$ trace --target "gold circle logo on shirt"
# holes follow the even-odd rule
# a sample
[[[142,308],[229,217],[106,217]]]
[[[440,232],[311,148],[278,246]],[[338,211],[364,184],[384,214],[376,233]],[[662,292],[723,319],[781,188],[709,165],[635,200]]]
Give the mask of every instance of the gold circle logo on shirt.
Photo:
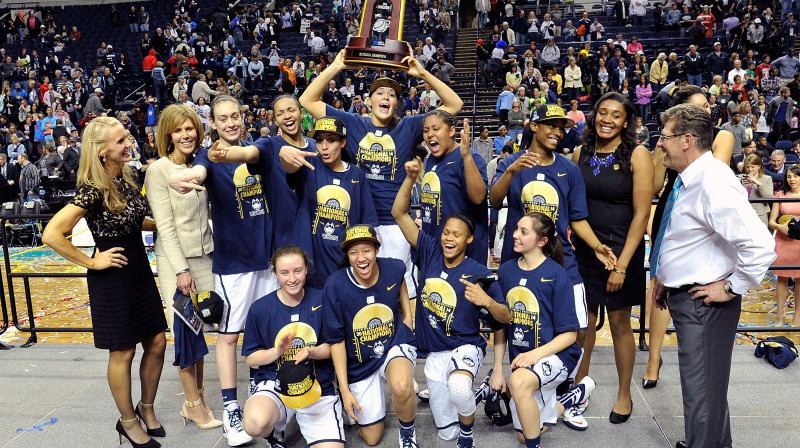
[[[233,179],[235,186],[240,187],[260,183],[259,180],[260,176],[252,174],[248,171],[247,164],[242,164],[236,168],[234,172]]]
[[[449,336],[450,332],[450,326],[457,303],[457,298],[453,287],[445,280],[438,278],[427,278],[425,284],[421,297],[423,307],[426,312],[428,322],[433,328],[439,329],[443,324],[445,333]]]
[[[395,330],[394,314],[391,308],[384,304],[378,303],[374,303],[366,306],[360,310],[353,318],[353,329],[356,352],[356,357],[360,362],[364,358],[379,358],[383,356],[388,348],[387,345],[394,334]]]
[[[429,171],[423,177],[420,201],[423,209],[423,214],[422,218],[423,222],[430,224],[439,225],[441,221],[441,187],[438,175],[433,171]]]
[[[545,181],[535,180],[526,184],[522,190],[521,197],[525,213],[538,212],[545,214],[554,221],[558,220],[559,197],[554,187]]]
[[[351,201],[349,193],[343,187],[336,185],[326,185],[317,190],[317,200],[318,204],[327,206],[328,207],[347,211],[350,209]]]
[[[511,323],[514,327],[513,332],[509,335],[509,339],[512,344],[519,346],[526,347],[529,345],[524,341],[526,332],[534,331],[534,341],[538,347],[539,319],[540,305],[534,293],[524,286],[518,286],[511,289],[506,296],[511,312]]]

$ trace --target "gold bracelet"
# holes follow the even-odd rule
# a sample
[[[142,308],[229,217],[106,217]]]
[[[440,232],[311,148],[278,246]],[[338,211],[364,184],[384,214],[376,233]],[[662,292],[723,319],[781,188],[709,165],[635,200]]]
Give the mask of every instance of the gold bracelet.
[[[614,271],[613,272],[623,275],[626,275],[626,271],[624,271],[616,268],[612,270]]]

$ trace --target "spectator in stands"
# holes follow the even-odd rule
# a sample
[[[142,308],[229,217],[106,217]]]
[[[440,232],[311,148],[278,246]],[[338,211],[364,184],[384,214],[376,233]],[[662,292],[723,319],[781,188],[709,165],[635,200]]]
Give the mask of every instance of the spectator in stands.
[[[521,47],[527,44],[527,40],[529,27],[530,27],[526,13],[523,8],[519,8],[517,12],[519,14],[514,19],[510,27],[514,33],[515,39],[515,43]]]
[[[30,162],[27,154],[23,153],[17,156],[17,162],[20,167],[20,177],[19,182],[21,193],[21,202],[24,203],[40,198],[39,191],[41,181],[38,168]]]
[[[143,32],[149,32],[150,14],[146,11],[144,6],[141,6],[138,16],[139,30]]]
[[[489,137],[489,129],[485,126],[480,127],[479,135],[472,142],[471,148],[481,156],[486,161],[493,159],[494,152],[493,139]]]
[[[688,80],[690,84],[695,85],[699,87],[703,87],[703,74],[705,70],[705,62],[703,56],[697,51],[697,47],[694,45],[690,45],[688,53],[684,57],[684,69]]]
[[[440,103],[440,98],[438,94],[433,90],[431,85],[427,83],[423,85],[424,91],[420,94],[421,102],[428,98],[430,101],[430,105],[435,108],[438,107],[439,101]]]
[[[247,68],[247,72],[250,76],[250,88],[253,90],[258,90],[260,91],[263,87],[263,81],[264,75],[266,70],[264,64],[261,60],[260,56],[256,56],[255,58],[250,61]],[[196,101],[194,94],[193,95],[193,99]]]
[[[502,124],[508,125],[508,114],[512,107],[512,103],[514,98],[514,94],[510,86],[506,85],[503,90],[498,97],[496,105],[496,112],[499,117]]]
[[[553,38],[549,38],[546,46],[542,49],[540,62],[543,70],[549,70],[559,65],[561,53],[559,47],[555,46]]]
[[[493,139],[493,142],[496,154],[500,154],[503,147],[507,146],[511,146],[515,143],[511,136],[508,135],[507,126],[502,124],[498,129],[498,136]]]
[[[769,111],[767,115],[767,122],[771,127],[776,141],[781,140],[790,140],[790,126],[795,107],[792,99],[790,95],[791,92],[789,87],[782,87],[780,91],[780,95],[772,99],[769,104]]]
[[[590,27],[590,40],[599,41],[605,36],[605,31],[604,27],[596,17]]]
[[[680,30],[680,34],[681,38],[685,38],[695,21],[695,14],[691,11],[689,6],[685,4],[681,13],[679,22]]]
[[[339,90],[336,86],[336,80],[330,80],[326,88],[323,92],[321,98],[324,103],[328,105],[333,106],[334,102],[338,100],[342,101],[343,97]]]
[[[788,13],[788,16],[782,14],[782,17],[787,17],[787,19],[783,22],[782,26],[784,43],[786,49],[794,49],[795,45],[796,37],[800,32],[800,22],[796,21],[793,13]]]
[[[787,54],[778,58],[772,63],[772,67],[778,69],[782,83],[785,86],[791,81],[800,70],[800,60],[795,54],[794,46],[787,46]],[[798,30],[800,33],[800,28]]]
[[[439,73],[438,77],[443,83],[449,84],[452,76],[455,72],[455,69],[453,65],[446,61],[446,56],[439,54],[438,57],[438,62],[432,67],[432,71],[437,69]]]
[[[638,116],[643,118],[645,121],[649,116],[649,107],[653,94],[653,90],[645,76],[641,76],[639,85],[636,86],[636,99],[635,103]]]
[[[509,130],[508,135],[513,142],[518,142],[518,138],[522,133],[525,120],[525,113],[521,108],[521,104],[519,98],[514,98],[512,101],[512,107],[508,114],[508,126]]]
[[[206,81],[206,76],[203,74],[198,74],[197,79],[192,88],[192,99],[195,104],[199,100],[202,96],[208,104],[211,100],[211,97],[217,95],[217,91],[210,88]]]
[[[564,70],[564,88],[566,89],[569,100],[577,100],[581,89],[583,88],[582,79],[582,73],[581,68],[577,66],[576,61],[574,57],[570,57],[568,61],[568,65]]]
[[[631,0],[630,5],[630,13],[633,18],[633,26],[645,26],[645,18],[647,11],[646,9],[649,4],[647,0]]]
[[[737,108],[730,112],[730,121],[722,125],[719,129],[728,131],[732,133],[734,137],[733,154],[736,155],[742,153],[742,143],[747,137],[745,128],[741,123],[742,114]]]
[[[541,23],[539,27],[539,33],[542,39],[547,40],[552,39],[556,34],[556,25],[552,18],[551,14],[547,13],[544,15],[544,19]]]
[[[613,16],[616,20],[616,24],[619,28],[625,26],[629,15],[629,6],[625,0],[616,0],[613,6]]]
[[[618,65],[612,72],[610,78],[610,89],[616,91],[620,91],[624,80],[628,80],[631,78],[632,74],[631,70],[626,66],[625,58],[620,58],[618,61]]]

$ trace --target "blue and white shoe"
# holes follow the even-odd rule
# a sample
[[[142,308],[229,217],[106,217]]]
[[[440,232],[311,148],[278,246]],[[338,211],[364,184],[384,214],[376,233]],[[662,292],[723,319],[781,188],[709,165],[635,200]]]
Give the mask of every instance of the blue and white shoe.
[[[241,410],[238,405],[225,406],[223,413],[223,434],[227,439],[228,445],[232,447],[240,446],[251,442],[254,439],[244,431],[242,420]]]
[[[399,448],[418,448],[416,441],[416,432],[414,428],[411,435],[404,436],[400,430],[399,437]]]

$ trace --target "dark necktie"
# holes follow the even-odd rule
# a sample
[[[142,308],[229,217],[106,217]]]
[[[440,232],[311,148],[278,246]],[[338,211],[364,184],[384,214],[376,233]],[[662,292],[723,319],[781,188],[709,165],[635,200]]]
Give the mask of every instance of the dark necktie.
[[[679,193],[680,188],[683,184],[679,175],[675,181],[673,188],[669,195],[664,209],[660,226],[656,237],[653,243],[652,250],[651,266],[650,273],[652,278],[656,277],[658,271],[661,248],[666,230],[670,222],[671,213]]]

